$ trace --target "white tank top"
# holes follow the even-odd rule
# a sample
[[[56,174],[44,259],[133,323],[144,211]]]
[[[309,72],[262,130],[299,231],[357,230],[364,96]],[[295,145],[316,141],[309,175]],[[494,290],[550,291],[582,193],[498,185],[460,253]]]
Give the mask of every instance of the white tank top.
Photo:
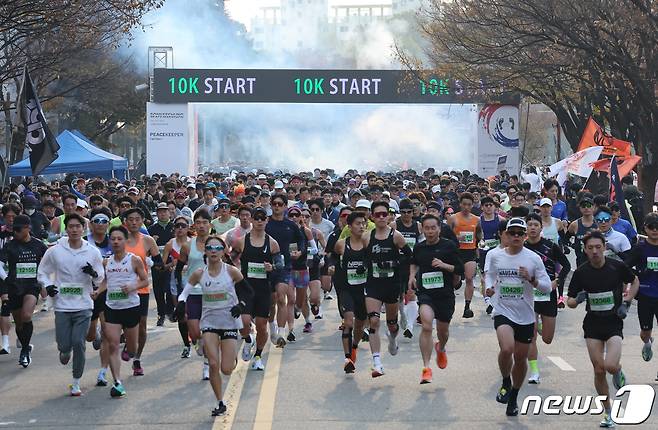
[[[202,276],[199,283],[202,290],[202,314],[200,322],[201,328],[224,329],[235,329],[242,328],[242,323],[240,318],[233,318],[230,313],[230,309],[239,302],[235,289],[235,285],[228,271],[226,264],[222,262],[220,271],[218,275],[214,277],[208,273],[208,267],[204,268]]]
[[[187,273],[188,277],[196,270],[204,266],[204,253],[197,249],[197,239],[193,237],[189,243],[190,249],[187,262]],[[195,285],[189,295],[202,295],[202,290],[199,284]]]
[[[550,225],[542,225],[542,237],[543,237],[557,244],[558,244],[559,240],[559,236],[557,226],[557,219],[551,216],[551,221],[552,221]]]
[[[106,274],[107,288],[106,305],[113,310],[118,310],[132,308],[140,305],[140,299],[136,290],[127,294],[122,291],[122,287],[126,285],[134,285],[137,281],[137,275],[132,265],[131,260],[134,254],[128,252],[121,261],[117,262],[114,256],[110,257],[106,265]]]

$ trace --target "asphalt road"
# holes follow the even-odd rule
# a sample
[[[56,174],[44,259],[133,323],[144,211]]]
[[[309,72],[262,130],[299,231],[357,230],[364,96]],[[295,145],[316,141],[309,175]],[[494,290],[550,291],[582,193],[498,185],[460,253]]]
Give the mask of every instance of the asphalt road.
[[[485,313],[481,296],[474,299],[475,319],[461,319],[463,296],[459,294],[448,347],[449,366],[441,371],[433,364],[434,382],[419,386],[422,363],[417,341],[418,325],[413,340],[401,340],[398,356],[382,354],[386,375],[376,379],[371,378],[368,344],[360,345],[356,374],[347,376],[342,371],[343,359],[335,300],[324,302],[325,319],[315,322],[313,334],[301,334],[303,320],[299,320],[298,341],[282,350],[268,347],[264,355],[266,372],[251,371],[242,361],[230,379],[226,378],[229,415],[215,420],[209,415],[214,399],[208,382],[201,381],[202,360],[195,355],[189,359],[179,359],[181,344],[175,324],[167,322],[164,328],[155,327],[154,302],[149,321],[149,338],[143,358],[144,377],[123,377],[128,394],[124,399],[110,399],[108,387],[94,387],[99,364],[98,356],[88,343],[86,372],[82,380],[83,396],[76,398],[67,395],[72,369],[59,364],[55,345],[53,312],[35,314],[33,363],[25,370],[17,364],[18,354],[14,347],[10,356],[0,356],[0,428],[52,428],[209,429],[213,428],[254,429],[345,429],[349,428],[406,429],[418,428],[491,429],[502,428],[537,429],[549,426],[563,430],[597,428],[601,416],[546,415],[506,418],[504,406],[493,400],[501,380],[496,363],[498,348],[492,321]],[[581,325],[584,309],[566,310],[559,312],[556,340],[550,345],[540,345],[541,385],[523,385],[519,402],[527,395],[594,395],[593,378],[582,335]],[[632,307],[626,323],[622,362],[630,384],[650,384],[656,390],[657,358],[646,364],[642,359],[636,308]],[[658,406],[654,406],[652,416],[637,428],[658,429]],[[381,351],[386,351],[386,343],[383,338]]]

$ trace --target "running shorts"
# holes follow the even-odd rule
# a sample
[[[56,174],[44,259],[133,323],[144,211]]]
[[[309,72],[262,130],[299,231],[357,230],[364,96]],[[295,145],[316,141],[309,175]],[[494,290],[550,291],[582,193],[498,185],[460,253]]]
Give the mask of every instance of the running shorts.
[[[345,288],[337,288],[338,300],[341,312],[341,314],[348,312],[354,313],[354,317],[359,320],[364,321],[366,320],[367,316],[365,301],[364,289],[360,287],[349,286]]]
[[[94,305],[91,320],[94,321],[98,319],[101,313],[103,313],[106,307],[106,295],[107,291],[103,291],[94,301]]]
[[[292,283],[294,287],[299,289],[308,287],[309,283],[309,269],[303,269],[301,270],[292,270]]]
[[[534,323],[529,324],[525,325],[518,324],[512,321],[503,315],[496,315],[494,318],[494,328],[496,329],[503,325],[507,325],[513,328],[514,334],[514,338],[516,342],[527,344],[531,343],[534,336]]]
[[[458,249],[458,255],[461,260],[464,264],[468,262],[477,262],[477,250],[475,249]]]
[[[34,296],[38,300],[40,293],[41,287],[36,287],[28,288],[21,294],[15,294],[9,293],[8,298],[8,305],[7,307],[9,311],[14,311],[22,308],[25,296],[30,295]]]
[[[123,309],[115,310],[107,306],[104,311],[104,315],[106,323],[121,325],[125,329],[133,328],[139,324],[141,317],[141,312],[140,305],[134,307]]]
[[[400,296],[400,291],[399,282],[393,279],[389,284],[378,283],[374,284],[370,282],[367,283],[365,289],[365,296],[371,298],[375,299],[387,304],[393,304],[398,303]]]
[[[270,275],[271,283],[272,287],[272,291],[274,291],[277,284],[283,283],[284,284],[290,284],[292,276],[292,272],[290,267],[286,268],[272,271]]]
[[[583,324],[584,338],[596,339],[604,342],[615,336],[620,336],[623,340],[623,320],[622,320],[616,316],[598,317],[592,316],[588,314],[584,317]]]
[[[200,320],[202,312],[202,295],[189,295],[186,302],[186,310],[187,320]]]
[[[269,318],[272,296],[271,291],[269,286],[264,287],[254,287],[254,295],[251,301],[250,308],[250,312],[253,317]]]
[[[230,339],[237,340],[238,338],[238,329],[232,329],[228,330],[224,329],[206,328],[202,328],[202,333],[213,333],[218,335],[221,340],[226,340]]]
[[[140,314],[143,318],[148,316],[149,304],[149,294],[138,294],[140,301],[139,310],[140,308]]]
[[[558,312],[557,307],[557,291],[552,291],[550,295],[550,301],[534,301],[534,307],[535,313],[543,316],[550,317],[556,317]]]
[[[308,270],[309,272],[309,280],[312,281],[319,281],[320,279],[321,273],[320,269],[319,264],[314,264],[316,265],[311,265]]]
[[[451,321],[455,308],[455,297],[433,297],[426,293],[419,291],[416,292],[418,306],[427,305],[431,307],[434,313],[434,317],[437,321],[448,323]]]
[[[654,318],[658,321],[658,298],[654,298],[642,295],[638,295],[637,300],[637,309],[640,326],[641,330],[646,331],[652,330],[653,326],[653,322]]]

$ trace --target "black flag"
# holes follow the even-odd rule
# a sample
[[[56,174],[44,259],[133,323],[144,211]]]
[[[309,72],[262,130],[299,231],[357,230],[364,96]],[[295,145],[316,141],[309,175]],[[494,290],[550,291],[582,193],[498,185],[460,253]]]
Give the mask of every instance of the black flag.
[[[43,111],[38,98],[37,93],[26,66],[24,69],[23,80],[17,102],[17,112],[19,116],[19,127],[22,127],[25,134],[25,143],[30,152],[30,162],[33,176],[38,175],[58,157],[57,151],[61,148],[47,125]]]

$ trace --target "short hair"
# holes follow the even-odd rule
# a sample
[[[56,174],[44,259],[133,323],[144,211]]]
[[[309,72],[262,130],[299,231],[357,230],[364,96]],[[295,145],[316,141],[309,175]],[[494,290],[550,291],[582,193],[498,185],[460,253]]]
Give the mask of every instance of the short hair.
[[[250,207],[243,204],[238,209],[238,214],[239,214],[244,211],[248,212],[251,216],[252,212],[252,210]]]
[[[62,203],[65,204],[66,200],[71,199],[75,200],[77,204],[78,197],[72,194],[67,194],[62,197]]]
[[[365,221],[366,217],[365,213],[361,212],[353,212],[348,215],[347,220],[348,225],[352,225],[355,220],[359,218],[363,218]]]
[[[121,232],[124,236],[125,239],[128,239],[129,235],[129,233],[127,229],[122,225],[118,225],[110,228],[108,235],[110,235],[114,232],[117,231]]]
[[[2,215],[5,216],[10,212],[14,212],[17,215],[21,214],[22,210],[21,209],[17,204],[13,203],[6,203],[6,204],[2,206]]]
[[[429,214],[425,214],[421,219],[421,224],[422,224],[426,223],[424,222],[430,220],[435,220],[440,226],[441,222],[440,219],[436,216],[432,214],[428,213]]]
[[[612,209],[609,207],[605,205],[600,205],[596,211],[594,215],[596,217],[598,214],[603,212],[608,214],[611,215],[612,215]]]
[[[467,192],[465,192],[460,195],[459,200],[460,204],[463,200],[467,199],[471,201],[473,204],[475,201],[474,197],[471,193]]]
[[[195,221],[200,218],[208,220],[209,222],[213,221],[208,210],[204,208],[201,208],[196,211],[193,216],[193,221]]]
[[[84,228],[85,224],[85,218],[80,215],[76,213],[72,213],[65,216],[64,220],[64,224],[65,228],[69,226],[70,221],[76,219]]]
[[[289,203],[288,202],[287,196],[283,193],[275,193],[275,194],[271,196],[270,200],[273,202],[276,199],[280,199],[285,204]]]
[[[374,208],[377,207],[385,207],[387,212],[389,210],[390,206],[387,202],[383,201],[376,201],[371,204],[371,211],[374,211]]]
[[[598,230],[593,230],[586,233],[582,241],[583,242],[583,246],[587,246],[588,241],[595,239],[600,239],[605,246],[606,241],[605,236]]]
[[[111,212],[108,207],[101,206],[103,207],[99,207],[92,209],[89,215],[91,219],[92,218],[98,214],[102,214],[106,216],[111,219],[113,217]]]
[[[339,217],[343,212],[348,211],[352,212],[355,210],[352,207],[348,206],[344,206],[340,209],[339,213]]]
[[[540,225],[543,225],[541,217],[537,214],[533,213],[531,213],[525,217],[526,222],[532,221],[536,221],[540,223]]]
[[[309,208],[313,205],[319,206],[318,207],[322,210],[324,210],[325,206],[324,205],[323,199],[313,199],[309,201],[308,200],[307,204]]]

